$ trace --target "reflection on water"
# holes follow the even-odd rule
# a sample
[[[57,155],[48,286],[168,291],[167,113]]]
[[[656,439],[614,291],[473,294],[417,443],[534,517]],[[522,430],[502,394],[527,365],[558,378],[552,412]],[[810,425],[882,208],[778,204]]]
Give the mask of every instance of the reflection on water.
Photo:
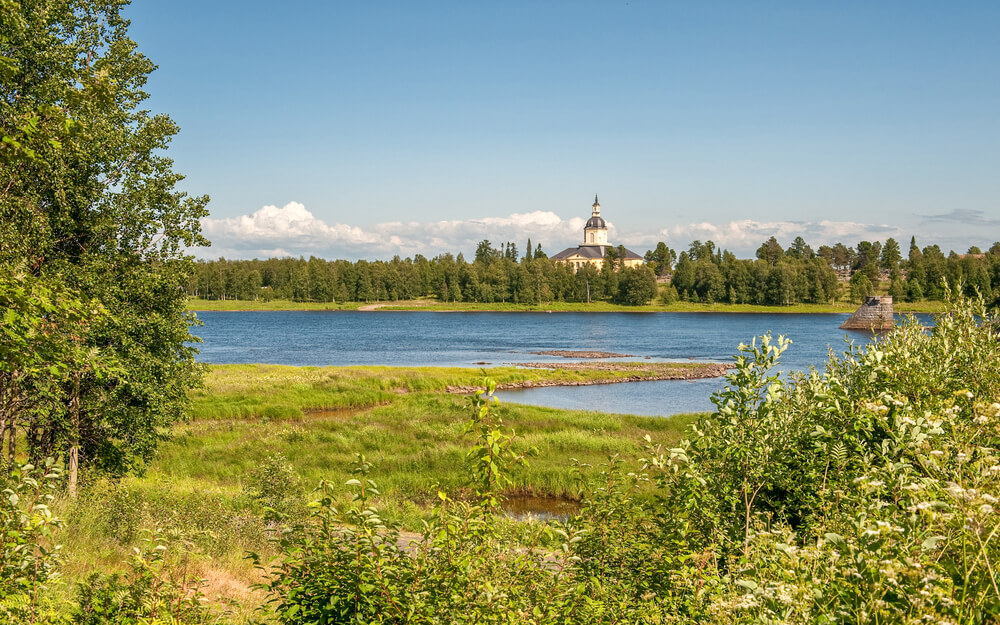
[[[565,520],[570,516],[579,512],[580,508],[579,503],[561,498],[553,497],[545,497],[523,494],[510,495],[502,502],[501,506],[506,516],[521,521],[531,519],[543,521],[552,519]]]

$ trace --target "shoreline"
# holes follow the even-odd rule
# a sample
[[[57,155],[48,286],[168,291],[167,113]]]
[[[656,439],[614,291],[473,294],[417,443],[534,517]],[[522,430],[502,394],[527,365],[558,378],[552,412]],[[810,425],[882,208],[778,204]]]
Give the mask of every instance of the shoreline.
[[[443,304],[428,300],[370,303],[349,302],[345,303],[295,302],[276,300],[270,302],[231,300],[203,300],[189,299],[187,306],[188,312],[291,312],[304,311],[327,312],[424,312],[447,313],[476,313],[480,312],[552,314],[567,313],[689,313],[714,314],[853,314],[858,306],[854,304],[823,305],[819,304],[797,304],[789,306],[779,306],[683,303],[668,305],[655,304],[632,307],[601,302],[591,304],[569,303],[551,303],[547,306],[534,306],[511,304]],[[944,302],[921,302],[916,304],[910,303],[904,307],[897,307],[896,315],[919,314],[934,314],[944,310]]]
[[[496,390],[519,390],[535,388],[562,386],[566,387],[600,385],[650,381],[706,379],[722,377],[736,365],[725,363],[699,363],[695,364],[679,363],[608,362],[536,363],[518,363],[518,367],[574,372],[592,371],[625,372],[634,371],[635,375],[579,380],[529,380],[501,383],[496,386]],[[448,385],[445,390],[451,394],[472,394],[483,387],[464,385]]]

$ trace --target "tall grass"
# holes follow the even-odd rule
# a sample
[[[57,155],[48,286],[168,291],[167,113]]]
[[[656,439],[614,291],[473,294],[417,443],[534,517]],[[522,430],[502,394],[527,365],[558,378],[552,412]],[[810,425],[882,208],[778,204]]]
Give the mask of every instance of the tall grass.
[[[474,384],[479,373],[469,368],[295,367],[264,365],[212,365],[203,388],[192,394],[192,420],[175,427],[144,474],[114,482],[91,478],[77,502],[61,501],[55,508],[70,521],[61,538],[66,556],[62,574],[70,582],[84,579],[90,572],[122,570],[144,529],[170,527],[194,538],[201,552],[192,565],[209,582],[206,595],[244,603],[236,614],[248,618],[261,597],[250,587],[261,578],[244,558],[246,551],[271,553],[265,510],[247,494],[254,474],[267,457],[281,454],[305,487],[293,493],[303,505],[322,479],[341,484],[350,478],[348,465],[362,452],[373,464],[381,494],[376,502],[386,515],[410,530],[419,531],[428,506],[442,489],[458,498],[466,497],[464,459],[472,440],[464,433],[469,414],[469,398],[445,392],[447,387]],[[640,454],[643,435],[672,445],[696,415],[656,418],[505,404],[498,409],[507,426],[515,429],[517,451],[537,450],[514,474],[510,491],[574,499],[577,493],[571,458],[596,465],[615,453],[629,458]],[[497,368],[489,371],[497,381],[581,380],[614,373]],[[63,586],[67,597],[73,584]]]

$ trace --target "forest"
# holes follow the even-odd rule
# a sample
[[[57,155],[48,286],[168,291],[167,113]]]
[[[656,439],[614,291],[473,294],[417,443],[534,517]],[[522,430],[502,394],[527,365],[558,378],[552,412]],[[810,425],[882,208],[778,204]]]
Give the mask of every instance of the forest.
[[[200,261],[186,286],[189,297],[224,300],[287,300],[299,302],[363,302],[396,301],[432,296],[443,302],[526,303],[607,301],[640,306],[656,298],[667,305],[675,301],[783,306],[798,303],[820,304],[846,300],[856,302],[871,293],[887,293],[901,302],[942,301],[945,283],[963,286],[966,295],[981,294],[991,302],[1000,298],[1000,242],[984,253],[974,246],[966,254],[944,253],[937,244],[920,248],[912,237],[906,258],[895,239],[812,248],[799,236],[785,250],[773,236],[759,247],[755,259],[742,259],[710,242],[695,241],[679,254],[662,242],[645,254],[646,266],[632,270],[618,267],[620,254],[612,247],[601,270],[586,266],[575,273],[568,266],[551,260],[528,240],[524,256],[511,241],[495,248],[489,240],[480,241],[471,263],[461,254],[442,254],[430,259],[420,255],[386,261],[325,260],[316,257]],[[658,290],[656,277],[669,284]]]

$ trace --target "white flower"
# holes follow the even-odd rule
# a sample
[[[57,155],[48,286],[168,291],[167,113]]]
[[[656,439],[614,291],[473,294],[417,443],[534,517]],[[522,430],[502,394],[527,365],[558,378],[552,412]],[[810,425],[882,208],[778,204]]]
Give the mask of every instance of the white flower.
[[[985,514],[992,514],[994,511],[994,507],[989,504],[983,504],[979,509],[980,513]]]

